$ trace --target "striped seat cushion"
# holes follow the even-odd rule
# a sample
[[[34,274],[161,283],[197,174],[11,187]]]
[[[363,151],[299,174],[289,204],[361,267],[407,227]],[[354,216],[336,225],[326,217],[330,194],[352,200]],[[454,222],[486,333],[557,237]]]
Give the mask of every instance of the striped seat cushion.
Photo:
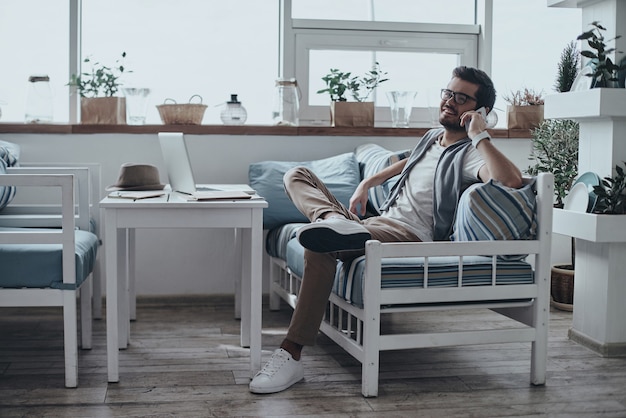
[[[424,288],[424,257],[419,257],[412,258],[382,259],[381,285],[382,289],[395,288]],[[339,262],[333,288],[333,292],[358,307],[363,307],[363,296],[365,265],[365,257],[363,256],[346,263]],[[428,270],[428,287],[458,287],[458,257],[438,257],[429,259]],[[462,286],[490,286],[492,282],[492,259],[488,257],[475,256],[463,258],[463,265]],[[531,265],[522,261],[498,261],[496,265],[496,285],[531,284],[535,281]]]
[[[381,288],[424,288],[424,257],[413,257],[411,258],[396,258],[382,259]],[[349,262],[345,263],[338,261],[333,292],[356,306],[363,307],[363,288],[365,264],[365,257],[361,256]],[[428,287],[453,287],[458,285],[458,266],[459,262],[457,257],[430,257],[429,262]],[[463,286],[487,286],[492,284],[492,257],[463,257]],[[500,261],[496,263],[497,274],[496,285],[524,284],[534,283],[534,277],[531,265],[523,261]],[[302,278],[304,267],[304,249],[295,238],[288,242],[286,249],[286,262],[291,271],[298,276]]]

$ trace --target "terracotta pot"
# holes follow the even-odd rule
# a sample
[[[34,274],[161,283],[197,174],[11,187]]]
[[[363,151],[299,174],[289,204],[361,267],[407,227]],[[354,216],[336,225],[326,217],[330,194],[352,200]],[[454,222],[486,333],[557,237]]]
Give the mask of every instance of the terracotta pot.
[[[573,311],[574,279],[574,271],[571,265],[554,265],[551,270],[551,293],[552,305],[556,308],[562,310],[569,311]]]

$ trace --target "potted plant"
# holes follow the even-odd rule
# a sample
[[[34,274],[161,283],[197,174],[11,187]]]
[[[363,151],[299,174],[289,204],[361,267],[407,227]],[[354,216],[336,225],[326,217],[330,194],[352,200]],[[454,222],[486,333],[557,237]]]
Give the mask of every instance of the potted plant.
[[[521,129],[530,130],[539,126],[544,119],[544,101],[542,92],[536,92],[532,89],[524,88],[524,90],[518,90],[513,92],[509,95],[503,97],[505,101],[509,103],[506,110],[507,124],[508,129]]]
[[[351,72],[343,72],[337,69],[331,69],[329,73],[321,79],[326,83],[326,88],[316,92],[319,94],[329,93],[331,101],[331,126],[346,126],[350,127],[357,126],[374,126],[374,103],[366,101],[377,86],[389,79],[383,77],[388,73],[380,71],[380,66],[377,61],[370,71],[368,71],[363,77],[353,76]],[[348,93],[356,101],[352,102],[348,101]]]
[[[526,170],[529,175],[536,175],[540,172],[551,172],[554,176],[554,184],[555,208],[563,208],[563,201],[573,184],[578,173],[579,124],[572,120],[566,120],[546,119],[536,128],[532,130],[532,154],[530,158],[535,163]],[[575,239],[571,238],[571,263],[553,265],[551,271],[551,295],[552,305],[559,309],[571,311],[573,304],[575,257]]]
[[[599,185],[595,185],[593,189],[597,197],[593,212],[599,214],[626,214],[626,196],[625,192],[626,188],[626,171],[617,164],[614,169],[616,174],[612,177],[604,177]]]
[[[619,39],[621,34],[612,39],[605,41],[603,31],[607,30],[597,21],[593,21],[590,25],[594,27],[591,30],[584,32],[576,38],[579,40],[586,40],[588,45],[593,50],[585,50],[581,51],[581,55],[591,60],[590,63],[592,71],[586,75],[592,78],[591,88],[602,87],[618,87],[619,71],[626,69],[626,64],[618,65],[613,62],[609,56],[613,53],[622,53],[612,47],[608,47],[607,42]]]
[[[68,85],[75,87],[81,98],[81,123],[88,124],[126,124],[126,113],[125,98],[116,96],[122,84],[120,78],[126,70],[123,64],[126,53],[122,52],[121,59],[117,60],[115,66],[111,67],[92,61],[90,57],[84,58],[83,63],[92,65],[90,70],[83,72],[79,75],[73,74]]]
[[[558,66],[554,89],[557,92],[566,92],[570,91],[579,72],[580,56],[580,51],[577,49],[575,41],[570,41],[566,46],[562,52]]]

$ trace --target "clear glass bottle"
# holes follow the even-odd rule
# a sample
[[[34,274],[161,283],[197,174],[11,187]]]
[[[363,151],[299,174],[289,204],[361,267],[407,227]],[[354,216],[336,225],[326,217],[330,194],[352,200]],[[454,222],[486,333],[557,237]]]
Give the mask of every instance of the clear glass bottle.
[[[275,125],[294,126],[298,126],[299,122],[299,95],[297,82],[295,78],[287,79],[276,79],[275,86],[274,106],[273,108],[272,115],[273,121]]]
[[[50,79],[48,75],[31,75],[28,80],[29,81],[27,97],[26,101],[25,118],[26,123],[51,123],[53,120],[53,97],[50,85]]]
[[[225,125],[243,125],[247,119],[247,112],[242,103],[238,101],[237,94],[231,94],[231,100],[224,104],[220,113],[220,117],[222,121]]]

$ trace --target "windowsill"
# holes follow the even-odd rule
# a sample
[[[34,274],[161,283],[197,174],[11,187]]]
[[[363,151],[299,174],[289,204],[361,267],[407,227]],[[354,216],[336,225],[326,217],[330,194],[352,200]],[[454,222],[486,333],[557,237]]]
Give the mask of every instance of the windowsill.
[[[207,135],[264,135],[277,136],[281,135],[292,136],[359,136],[372,137],[376,136],[415,137],[421,136],[430,128],[352,127],[308,126],[289,127],[285,126],[257,125],[227,126],[223,125],[125,125],[40,124],[0,123],[0,134],[4,133],[68,134],[103,134],[107,133],[136,134],[152,134],[160,132],[182,132],[186,134]],[[495,129],[490,131],[491,136],[495,138],[530,138],[530,132],[526,130],[519,130]]]

